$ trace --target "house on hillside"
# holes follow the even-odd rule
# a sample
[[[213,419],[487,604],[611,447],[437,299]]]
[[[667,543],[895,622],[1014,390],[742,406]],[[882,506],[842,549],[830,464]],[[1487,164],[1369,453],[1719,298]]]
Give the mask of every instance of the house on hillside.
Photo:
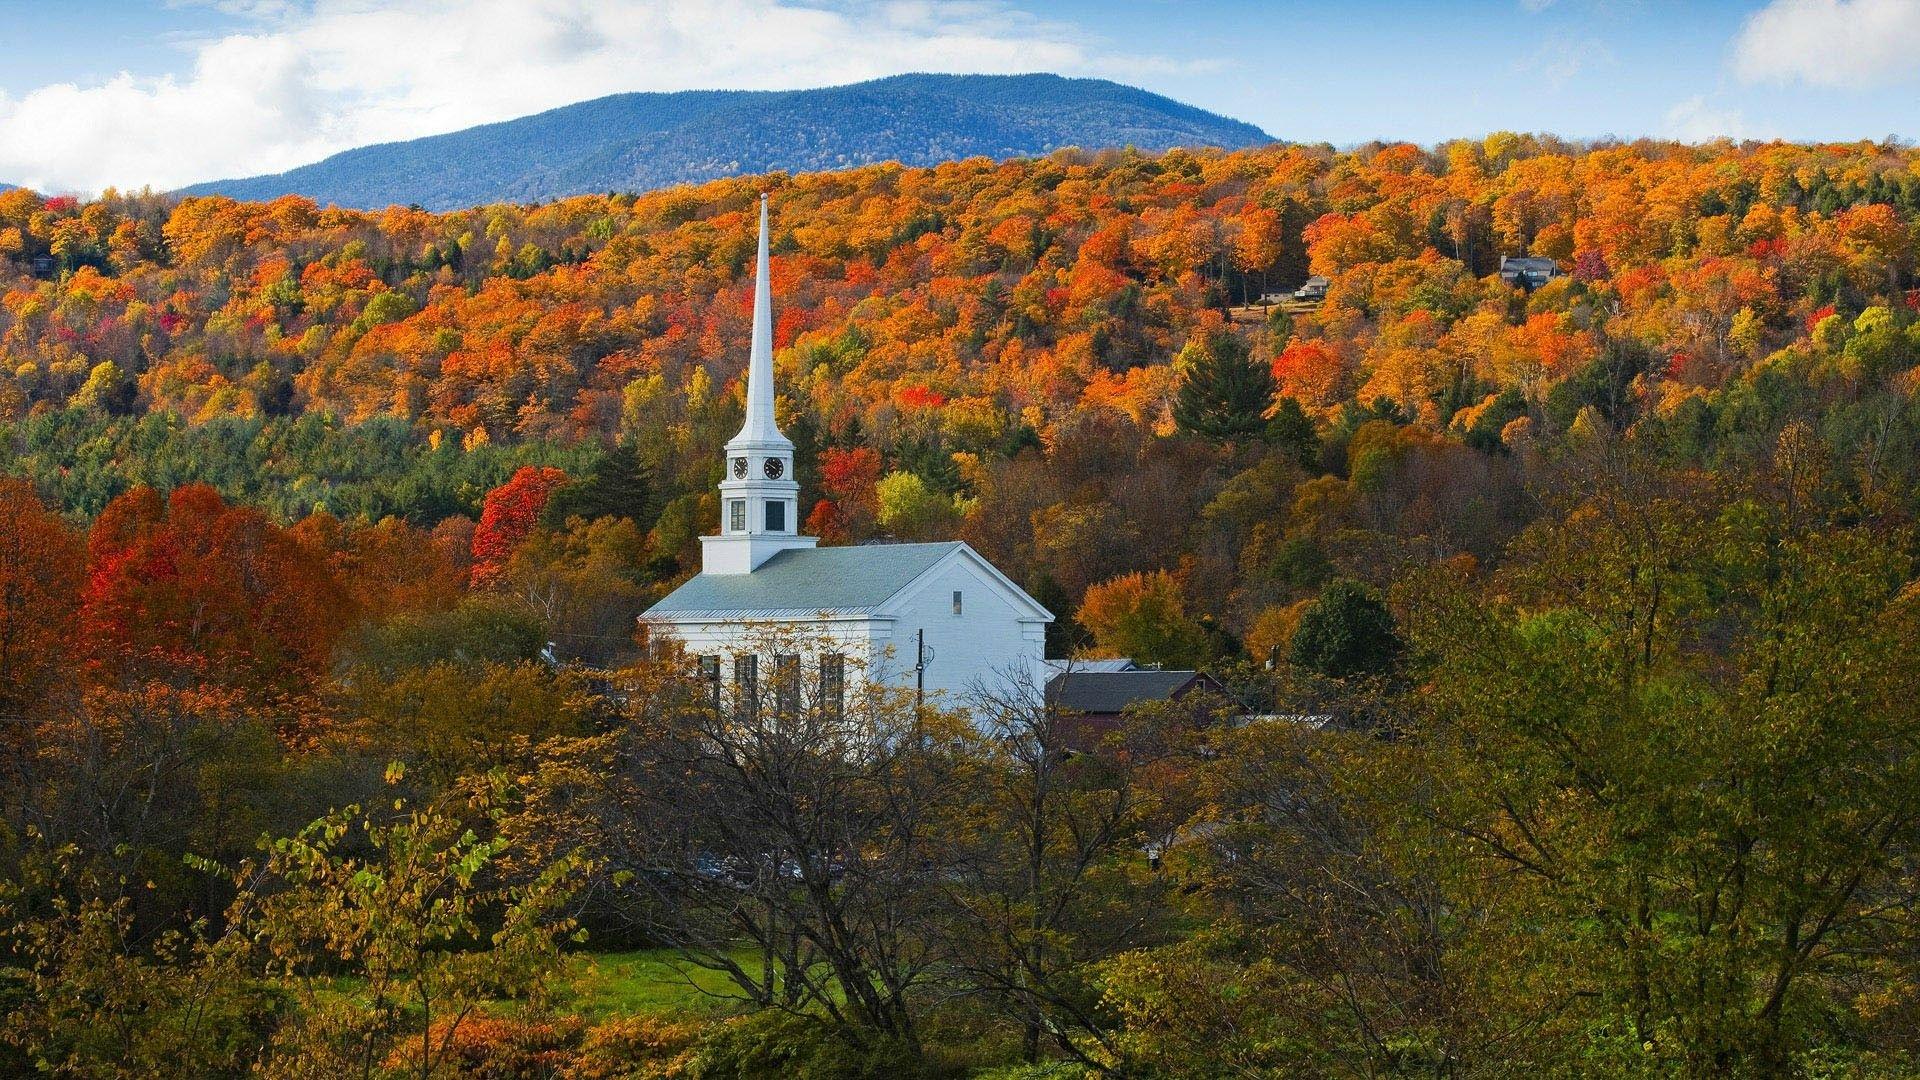
[[[1554,259],[1541,257],[1520,257],[1502,256],[1499,269],[1500,279],[1507,285],[1528,290],[1542,286],[1561,275]]]
[[[720,535],[702,537],[702,570],[640,616],[650,643],[673,642],[717,693],[723,680],[731,681],[735,694],[754,699],[763,687],[817,686],[819,696],[836,702],[860,680],[919,690],[931,701],[965,705],[977,690],[1004,691],[1009,680],[1032,687],[1045,683],[1044,632],[1055,616],[964,542],[817,547],[818,538],[798,535],[800,494],[793,470],[794,446],[776,424],[766,202],[763,196],[745,422],[723,451]]]
[[[1331,285],[1330,279],[1318,274],[1307,279],[1292,295],[1293,300],[1316,302],[1324,300]]]

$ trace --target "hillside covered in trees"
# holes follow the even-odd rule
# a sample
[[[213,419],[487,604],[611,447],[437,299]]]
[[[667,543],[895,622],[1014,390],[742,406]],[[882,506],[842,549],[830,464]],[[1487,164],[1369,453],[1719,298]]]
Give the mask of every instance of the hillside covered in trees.
[[[1397,565],[1465,552],[1486,561],[1539,510],[1535,473],[1578,431],[1660,430],[1683,463],[1712,471],[1757,454],[1798,418],[1859,490],[1903,507],[1913,481],[1901,377],[1911,358],[1913,218],[1920,191],[1906,152],[1874,147],[1568,147],[1506,137],[1429,152],[1399,145],[1340,155],[1300,148],[1237,153],[1080,156],[729,181],[642,197],[588,198],[451,213],[322,211],[297,198],[262,204],[111,196],[87,205],[17,191],[0,200],[0,248],[20,270],[45,253],[57,263],[49,281],[16,273],[0,303],[5,468],[30,479],[57,508],[91,516],[128,487],[202,481],[287,523],[316,511],[431,528],[464,514],[520,463],[584,470],[604,449],[624,444],[647,474],[650,566],[692,568],[693,538],[713,524],[717,448],[737,423],[747,331],[753,194],[772,189],[782,418],[798,442],[813,526],[834,541],[959,534],[1068,611],[1088,586],[1134,570],[1182,573],[1199,608],[1237,639],[1332,569],[1386,583]],[[1315,272],[1335,280],[1317,311],[1226,322],[1224,308]],[[1529,295],[1491,277],[1501,254],[1527,251],[1558,258],[1570,273]]]
[[[1920,152],[1898,145],[1578,145],[1504,134],[1439,146],[1083,154],[733,179],[655,193],[432,213],[111,194],[92,202],[0,193],[0,698],[7,776],[0,830],[0,1041],[62,1075],[140,1075],[188,1060],[196,1075],[820,1076],[1767,1075],[1899,1077],[1919,1069],[1920,675],[1914,522],[1920,507]],[[717,525],[718,448],[740,422],[757,192],[772,192],[777,365],[810,530],[829,542],[964,537],[1059,614],[1052,650],[1209,668],[1232,692],[1139,714],[1090,752],[1069,718],[1003,701],[964,719],[880,696],[846,709],[705,702],[633,640],[633,616],[697,566],[697,538]],[[700,992],[668,1009],[594,993],[591,956],[609,947],[661,949]],[[1500,257],[1544,255],[1562,272],[1536,289],[1502,283]],[[1332,281],[1318,306],[1249,304],[1313,273]]]
[[[1272,142],[1260,129],[1139,89],[1107,81],[1040,74],[1010,76],[911,74],[844,86],[786,91],[692,91],[614,95],[508,121],[408,141],[357,148],[281,174],[194,184],[185,193],[263,200],[295,193],[325,205],[372,208],[393,204],[452,209],[500,201],[535,201],[585,193],[642,191],[742,174],[833,169],[891,161],[922,166],[979,155],[998,159],[1039,155],[1064,147],[1131,147],[1154,152],[1178,146],[1240,148]]]

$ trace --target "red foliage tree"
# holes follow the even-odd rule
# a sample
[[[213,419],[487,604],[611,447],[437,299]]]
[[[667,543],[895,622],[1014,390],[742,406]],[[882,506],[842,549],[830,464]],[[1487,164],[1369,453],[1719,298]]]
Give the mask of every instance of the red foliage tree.
[[[871,534],[878,512],[876,485],[882,474],[883,461],[878,451],[864,446],[848,450],[828,449],[820,457],[820,483],[825,498],[817,504],[808,519],[808,530],[830,543],[847,543],[861,540]]]
[[[151,489],[136,489],[115,500],[101,513],[89,538],[87,570],[80,615],[84,652],[96,676],[109,680],[147,680],[184,672],[221,685],[253,687],[295,683],[324,669],[338,636],[351,618],[351,606],[324,553],[310,548],[256,510],[229,506],[207,485],[188,485],[164,500]]]
[[[568,481],[567,473],[557,468],[527,466],[521,468],[505,483],[488,493],[484,500],[481,517],[473,536],[471,582],[474,587],[490,587],[498,582],[514,552],[533,530],[546,503],[553,491]]]
[[[851,536],[844,516],[835,503],[825,498],[817,501],[807,518],[805,524],[806,533],[817,537],[828,546],[850,542]]]

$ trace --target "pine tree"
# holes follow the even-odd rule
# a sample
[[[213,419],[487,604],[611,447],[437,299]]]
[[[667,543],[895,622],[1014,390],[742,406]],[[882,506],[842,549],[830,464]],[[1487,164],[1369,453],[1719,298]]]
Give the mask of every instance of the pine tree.
[[[1045,652],[1048,657],[1070,657],[1091,644],[1091,637],[1072,615],[1074,605],[1066,589],[1050,575],[1039,571],[1028,582],[1026,587],[1033,598],[1054,613],[1055,619],[1045,629]]]
[[[1229,331],[1211,330],[1196,336],[1183,348],[1177,362],[1185,372],[1172,407],[1175,421],[1182,430],[1213,439],[1241,439],[1258,433],[1265,428],[1264,414],[1271,403],[1276,385],[1269,367],[1255,361],[1245,343]]]
[[[571,516],[591,521],[604,517],[626,518],[644,531],[650,529],[657,515],[651,479],[633,444],[624,440],[607,451],[591,466],[586,476],[554,492],[543,509],[540,522],[547,528],[562,528]]]
[[[1272,418],[1266,425],[1266,438],[1286,453],[1287,457],[1305,468],[1315,468],[1320,461],[1321,446],[1315,425],[1297,399],[1289,396],[1282,396]]]

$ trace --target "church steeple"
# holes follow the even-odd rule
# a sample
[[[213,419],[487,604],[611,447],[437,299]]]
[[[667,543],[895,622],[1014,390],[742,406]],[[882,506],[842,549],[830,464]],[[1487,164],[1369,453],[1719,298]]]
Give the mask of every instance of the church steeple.
[[[752,340],[747,369],[746,414],[741,430],[726,444],[723,480],[720,484],[721,534],[702,538],[704,574],[748,574],[780,550],[815,546],[818,538],[798,536],[798,485],[793,478],[793,444],[778,428],[775,411],[767,196],[761,196]]]
[[[788,442],[778,428],[775,413],[769,261],[768,210],[767,197],[764,193],[761,197],[752,339],[747,373],[746,414],[742,428],[728,445],[744,442]]]

